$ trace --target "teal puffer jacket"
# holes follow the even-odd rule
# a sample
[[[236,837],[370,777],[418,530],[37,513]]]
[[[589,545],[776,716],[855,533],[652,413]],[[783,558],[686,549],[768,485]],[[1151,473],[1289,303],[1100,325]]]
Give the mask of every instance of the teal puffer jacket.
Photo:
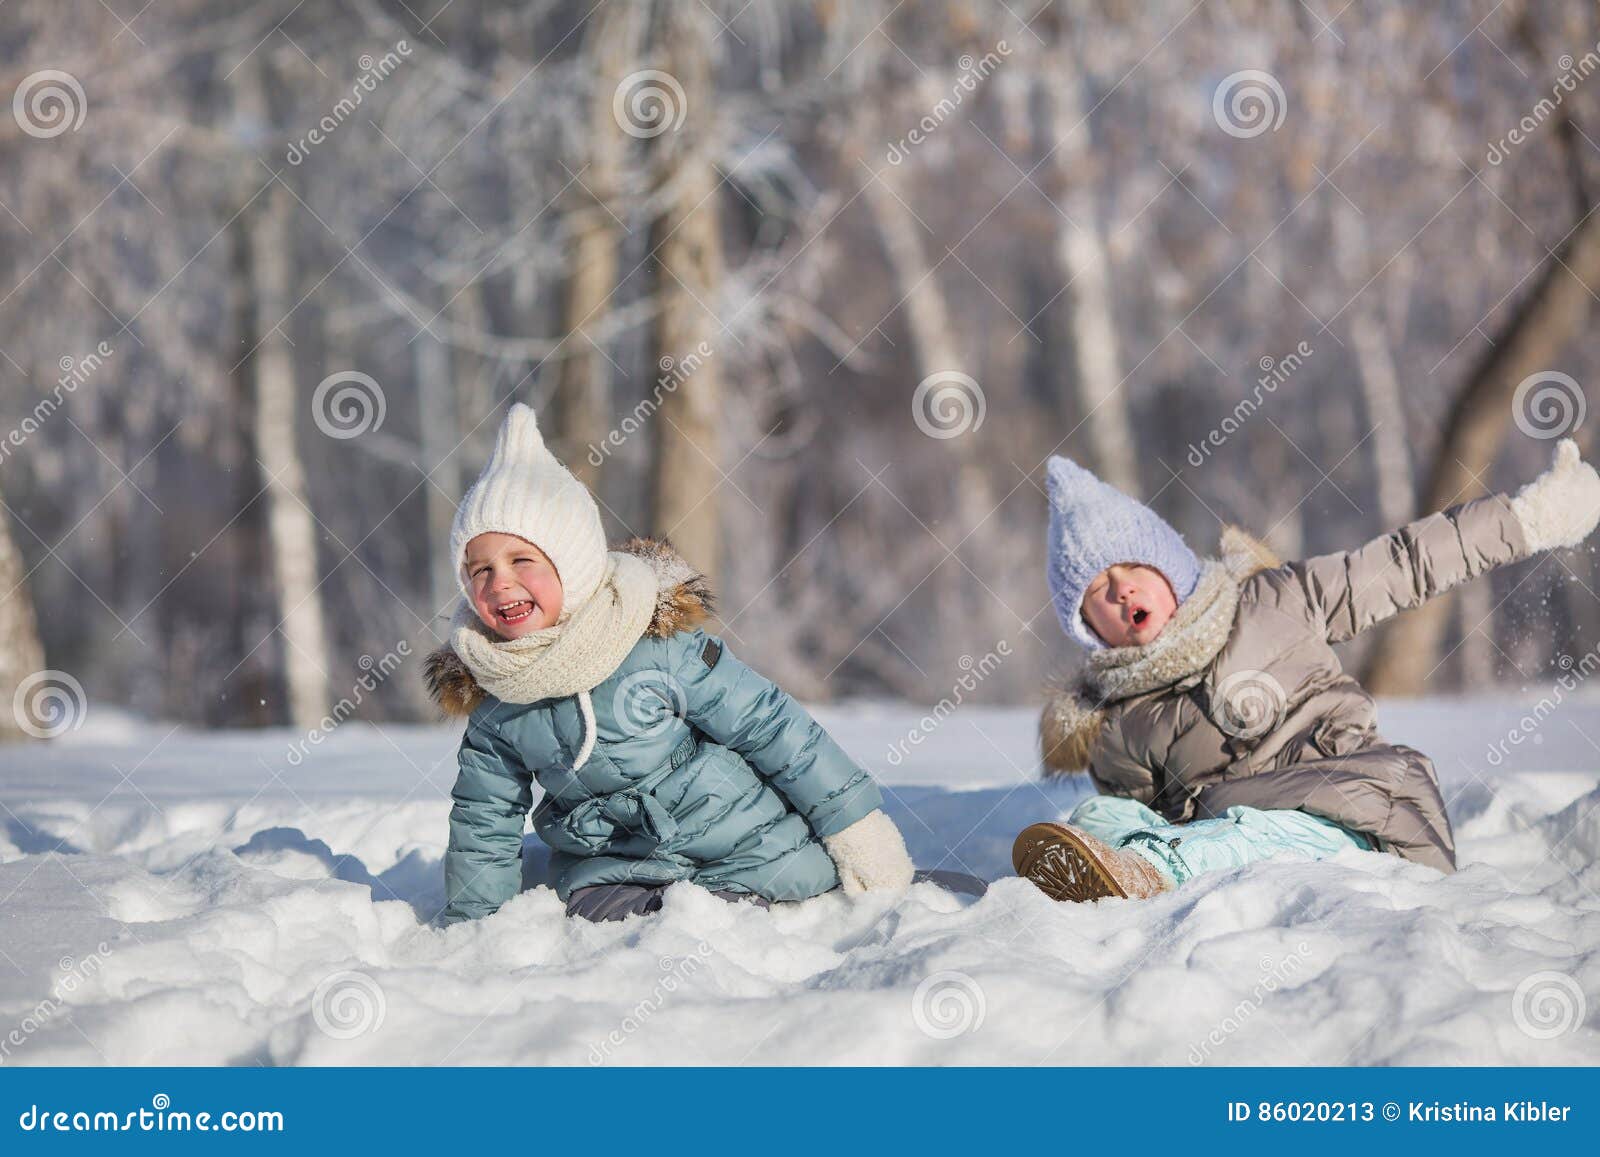
[[[447,711],[470,714],[460,751],[445,868],[448,922],[490,915],[520,891],[521,845],[535,780],[545,794],[533,811],[534,828],[552,850],[551,869],[560,898],[591,884],[694,882],[710,889],[755,894],[777,901],[810,898],[838,886],[837,869],[818,837],[836,834],[882,805],[879,787],[789,695],[731,655],[721,641],[697,628],[710,614],[705,581],[660,543],[629,544],[664,576],[653,623],[618,669],[586,695],[593,715],[594,743],[581,768],[573,769],[590,730],[579,696],[515,705],[486,695],[448,647],[429,658],[428,673],[434,696]]]

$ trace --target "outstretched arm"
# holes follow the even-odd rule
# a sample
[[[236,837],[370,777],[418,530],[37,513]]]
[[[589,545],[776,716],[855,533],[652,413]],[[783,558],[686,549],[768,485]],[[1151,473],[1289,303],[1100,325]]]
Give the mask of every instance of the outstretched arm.
[[[1492,494],[1422,518],[1351,551],[1315,557],[1282,568],[1294,581],[1288,585],[1303,597],[1309,613],[1322,624],[1330,642],[1342,642],[1372,626],[1498,566],[1523,559],[1538,551],[1579,544],[1600,523],[1600,476],[1580,458],[1574,441],[1562,440],[1551,468],[1512,497]]]

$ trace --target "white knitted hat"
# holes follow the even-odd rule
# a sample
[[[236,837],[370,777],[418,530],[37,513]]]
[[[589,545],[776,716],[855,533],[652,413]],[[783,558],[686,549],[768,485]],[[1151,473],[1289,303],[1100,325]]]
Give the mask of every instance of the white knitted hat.
[[[550,558],[562,583],[564,614],[576,611],[590,599],[603,581],[607,562],[607,547],[598,508],[588,489],[547,450],[532,409],[521,403],[513,405],[501,427],[491,459],[457,510],[451,533],[451,551],[459,583],[467,590],[461,574],[467,543],[480,534],[496,532],[514,535],[533,543]]]

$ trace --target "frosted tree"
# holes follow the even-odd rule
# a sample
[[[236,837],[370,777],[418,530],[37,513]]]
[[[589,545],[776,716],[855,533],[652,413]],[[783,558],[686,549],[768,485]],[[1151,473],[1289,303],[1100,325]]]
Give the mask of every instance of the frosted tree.
[[[703,4],[674,3],[661,6],[661,27],[654,32],[676,85],[650,97],[661,102],[659,116],[683,118],[681,131],[658,133],[651,141],[656,179],[665,207],[655,222],[651,238],[656,274],[653,292],[657,314],[652,344],[657,365],[664,373],[685,360],[704,342],[714,349],[721,340],[713,305],[720,291],[723,272],[719,179],[714,165],[718,111],[713,88],[711,46],[715,26]],[[722,483],[720,426],[724,401],[718,357],[705,358],[663,395],[654,419],[653,525],[657,533],[669,535],[682,553],[715,582],[722,566],[721,504],[718,493]]]

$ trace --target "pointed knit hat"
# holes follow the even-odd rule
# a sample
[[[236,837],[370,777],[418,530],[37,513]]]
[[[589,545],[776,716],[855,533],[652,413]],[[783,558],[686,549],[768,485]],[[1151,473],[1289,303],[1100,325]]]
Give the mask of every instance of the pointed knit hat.
[[[588,489],[546,449],[533,410],[521,403],[512,406],[501,427],[491,459],[457,510],[451,533],[451,549],[459,583],[466,594],[462,570],[467,543],[480,534],[496,532],[514,535],[534,544],[549,557],[563,586],[563,616],[580,609],[596,592],[604,578],[607,562],[607,547],[598,507]]]
[[[1067,635],[1092,651],[1107,647],[1082,617],[1082,601],[1094,578],[1112,565],[1134,563],[1158,569],[1167,579],[1179,604],[1192,594],[1200,576],[1201,563],[1176,530],[1150,508],[1114,488],[1068,458],[1051,457],[1047,472],[1050,514],[1047,544],[1047,577],[1057,618]]]

